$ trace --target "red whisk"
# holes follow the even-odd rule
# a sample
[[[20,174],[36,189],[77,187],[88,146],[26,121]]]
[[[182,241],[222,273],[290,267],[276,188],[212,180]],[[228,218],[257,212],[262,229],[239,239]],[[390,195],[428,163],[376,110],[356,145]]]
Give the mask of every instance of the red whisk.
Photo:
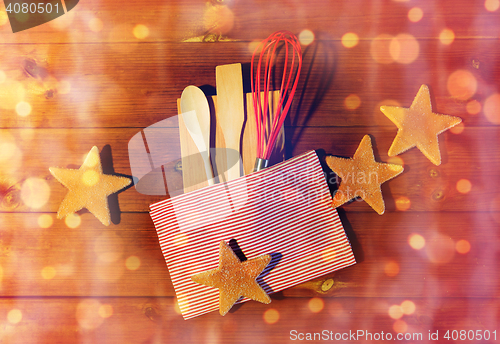
[[[254,109],[257,127],[257,159],[255,164],[254,171],[258,171],[267,167],[269,159],[274,148],[276,141],[291,105],[292,100],[297,87],[299,77],[302,64],[302,55],[300,43],[295,35],[288,31],[277,31],[259,44],[253,54],[251,64],[252,79],[251,83]],[[273,65],[277,65],[277,49],[281,44],[284,51],[283,74],[281,82],[278,105],[273,117],[269,112],[269,95],[271,79],[271,72]],[[260,50],[260,54],[256,70],[254,70],[254,63],[256,55]]]

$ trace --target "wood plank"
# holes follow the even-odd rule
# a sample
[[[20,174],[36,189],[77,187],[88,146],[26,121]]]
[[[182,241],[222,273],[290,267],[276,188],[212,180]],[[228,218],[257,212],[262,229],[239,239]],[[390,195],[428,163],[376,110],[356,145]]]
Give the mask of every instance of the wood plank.
[[[305,339],[306,333],[327,333],[327,338],[316,337],[317,341],[335,341],[335,334],[342,336],[345,332],[343,343],[370,342],[369,332],[375,338],[383,333],[385,340],[390,333],[392,340],[397,340],[396,321],[388,315],[389,307],[401,305],[405,298],[346,298],[326,299],[311,312],[311,299],[274,299],[270,305],[247,302],[223,317],[215,312],[185,321],[175,311],[175,301],[171,298],[96,298],[90,299],[66,298],[0,299],[0,315],[4,320],[12,309],[19,311],[23,318],[17,324],[5,323],[2,333],[2,343],[70,343],[82,342],[117,343],[197,343],[201,342],[212,343],[228,342],[233,343],[288,343],[292,340],[299,340],[299,335]],[[404,324],[412,342],[429,342],[429,332],[438,334],[441,342],[445,342],[444,336],[448,330],[458,330],[490,332],[490,343],[498,343],[498,313],[500,305],[498,299],[444,299],[428,297],[410,299],[416,308],[411,314],[403,315],[398,324]],[[277,314],[276,322],[265,321],[265,314],[270,319]],[[359,337],[351,337],[350,332],[359,333]],[[470,309],[482,309],[475,313]],[[496,337],[491,333],[496,330]],[[101,317],[99,311],[107,318]]]
[[[394,213],[381,216],[375,213],[341,213],[341,217],[355,254],[358,264],[284,291],[278,295],[294,297],[418,297],[425,294],[434,297],[499,297],[497,269],[495,255],[498,248],[498,235],[496,231],[500,222],[499,213],[432,213],[422,214],[407,212]],[[174,296],[174,292],[151,219],[147,214],[122,214],[120,224],[105,228],[91,214],[81,214],[81,224],[74,228],[69,228],[64,221],[55,219],[55,214],[48,214],[54,222],[49,228],[41,228],[39,221],[43,224],[47,214],[19,214],[11,213],[1,215],[0,238],[0,266],[3,273],[0,282],[2,296],[14,297],[27,296],[129,296]],[[426,240],[426,246],[420,250],[413,249],[408,245],[409,236],[416,233]],[[467,240],[471,250],[465,254],[457,253],[455,246],[459,240]],[[140,263],[137,269],[133,270],[135,258],[127,263],[129,257],[137,257]]]
[[[250,92],[249,68],[252,52],[247,42],[213,44],[159,43],[141,44],[141,48],[125,53],[114,52],[109,45],[93,44],[64,44],[56,45],[42,44],[17,46],[5,45],[0,50],[0,69],[5,72],[7,80],[0,84],[0,128],[48,127],[53,128],[146,127],[177,114],[176,100],[187,85],[204,85],[208,93],[215,93],[215,69],[217,65],[239,62],[244,65],[245,92]],[[378,110],[381,104],[399,104],[408,108],[422,84],[430,85],[433,111],[462,117],[466,126],[491,126],[482,111],[475,115],[468,114],[466,108],[468,101],[453,96],[447,89],[448,79],[456,70],[468,71],[472,85],[476,82],[477,88],[471,99],[484,107],[485,100],[498,90],[500,48],[496,40],[482,39],[475,40],[463,39],[445,47],[437,40],[419,40],[419,58],[410,64],[380,64],[370,56],[370,41],[362,41],[352,49],[344,48],[339,42],[319,41],[303,49],[304,64],[295,100],[289,114],[288,126],[395,126]],[[25,117],[18,116],[14,108],[22,99],[32,106],[31,114]],[[356,95],[360,102],[358,108],[346,109],[345,100],[350,95]]]

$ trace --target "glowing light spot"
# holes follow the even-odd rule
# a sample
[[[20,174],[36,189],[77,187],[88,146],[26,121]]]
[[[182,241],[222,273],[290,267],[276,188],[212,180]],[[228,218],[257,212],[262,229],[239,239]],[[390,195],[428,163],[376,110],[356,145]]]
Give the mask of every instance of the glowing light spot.
[[[464,122],[460,123],[454,127],[453,126],[450,130],[451,133],[456,134],[460,134],[464,131],[465,127]]]
[[[104,304],[100,306],[98,312],[99,316],[103,318],[108,318],[112,316],[113,314],[113,309],[111,305],[107,304]]]
[[[131,256],[127,258],[125,262],[125,265],[128,270],[134,271],[140,268],[141,262],[139,258],[135,256]]]
[[[188,244],[189,242],[189,237],[186,233],[180,232],[178,232],[174,237],[173,241],[174,245],[179,246],[177,247],[182,247]]]
[[[265,311],[263,317],[264,321],[268,324],[273,324],[279,321],[280,315],[278,311],[272,308]]]
[[[371,57],[377,62],[383,64],[389,64],[395,61],[394,60],[391,55],[390,50],[391,42],[394,36],[383,34],[378,36],[371,42],[370,51]]]
[[[471,191],[472,185],[470,181],[466,179],[461,179],[457,182],[456,187],[457,191],[463,194],[465,194]]]
[[[411,22],[416,22],[420,21],[423,17],[423,12],[421,8],[415,7],[413,8],[411,8],[408,13],[408,17]]]
[[[416,309],[416,308],[415,304],[411,301],[410,300],[406,300],[402,302],[401,307],[403,314],[410,315],[414,313]]]
[[[8,161],[13,157],[14,157],[19,149],[18,148],[13,142],[4,142],[0,143],[0,162],[7,161]]]
[[[313,32],[310,30],[306,29],[301,31],[298,38],[299,38],[299,42],[303,45],[307,45],[306,46],[314,42],[315,36]]]
[[[176,314],[180,315],[182,314],[178,304],[178,302],[174,302],[174,303],[173,307],[175,312],[176,312]]]
[[[65,218],[65,224],[70,228],[76,228],[80,226],[81,222],[81,217],[77,214],[74,213],[69,215]]]
[[[408,242],[411,247],[416,250],[419,250],[423,248],[424,247],[426,243],[424,237],[418,234],[411,234],[409,237]]]
[[[48,184],[44,179],[38,178],[28,178],[23,184],[21,188],[21,198],[27,207],[38,209],[44,206],[48,202],[50,194],[50,188]]]
[[[5,25],[8,21],[8,17],[6,12],[2,11],[0,11],[0,26],[1,26]]]
[[[72,23],[74,19],[75,15],[75,11],[70,11],[59,17],[49,22],[49,25],[56,29],[61,31],[64,30],[69,27]]]
[[[71,86],[70,82],[66,80],[63,80],[59,82],[58,87],[58,93],[63,94],[68,94],[71,90]]]
[[[455,244],[451,238],[440,234],[436,232],[429,240],[426,246],[426,253],[429,260],[433,263],[442,264],[447,263],[452,260],[455,252]]]
[[[495,93],[487,98],[484,104],[484,113],[488,121],[494,124],[500,124],[500,95],[499,93]]]
[[[20,102],[16,105],[16,111],[19,116],[24,117],[28,116],[31,113],[32,109],[30,104],[24,101]]]
[[[493,12],[499,9],[500,5],[500,1],[498,0],[486,0],[484,6],[487,11],[492,12]]]
[[[462,239],[457,242],[455,246],[457,252],[461,254],[465,254],[469,252],[471,247],[469,242],[466,240]]]
[[[359,38],[357,34],[356,33],[348,32],[343,35],[341,39],[342,45],[347,48],[351,48],[356,46],[359,42]]]
[[[389,47],[390,54],[393,60],[399,63],[405,64],[409,64],[415,61],[419,55],[419,44],[417,40],[413,36],[409,34],[399,34],[391,40]]]
[[[401,157],[397,156],[393,156],[395,157],[390,157],[387,161],[388,163],[397,165],[404,166],[404,161]]]
[[[447,87],[448,91],[452,96],[461,100],[466,100],[473,96],[476,92],[477,88],[477,81],[475,77],[469,71],[463,70],[457,70],[450,75],[447,82]]]
[[[390,277],[393,277],[399,274],[400,269],[398,263],[394,261],[390,261],[385,264],[384,269],[385,274]]]
[[[398,320],[394,323],[393,328],[393,330],[398,333],[404,333],[407,331],[408,327],[406,322],[402,320]]]
[[[308,305],[309,310],[314,313],[318,313],[322,311],[324,307],[324,301],[320,298],[313,298],[309,300]]]
[[[91,31],[96,32],[100,32],[103,28],[103,22],[98,18],[92,18],[89,22],[89,24],[88,24]]]
[[[43,279],[48,280],[49,280],[55,277],[57,272],[55,268],[51,266],[45,266],[41,271],[41,275]]]
[[[332,262],[335,261],[337,254],[335,247],[328,247],[321,252],[322,259],[328,262]]]
[[[139,24],[134,27],[133,32],[134,37],[138,39],[144,39],[148,37],[149,35],[149,29],[147,26],[140,24]]]
[[[36,131],[32,128],[22,128],[24,129],[20,129],[20,137],[24,140],[29,141],[33,139],[35,132]]]
[[[16,324],[18,324],[22,319],[22,312],[18,309],[13,309],[8,312],[7,317],[8,322],[15,325]]]
[[[448,45],[452,44],[455,38],[455,36],[454,32],[450,29],[444,29],[440,32],[439,37],[439,39],[442,44]]]
[[[21,83],[17,81],[11,80],[7,80],[0,84],[0,108],[10,110],[14,110],[19,103],[23,101],[26,93],[25,89]]]
[[[391,318],[394,319],[400,319],[403,315],[403,311],[400,305],[392,305],[389,309],[388,313]]]
[[[5,72],[1,70],[0,71],[0,83],[1,83],[5,82],[7,78]],[[1,13],[0,15],[1,17]]]
[[[178,293],[177,296],[177,303],[179,310],[179,314],[181,310],[185,312],[189,310],[190,307],[189,300],[184,294],[180,293]]]
[[[87,299],[82,301],[77,305],[76,314],[76,319],[80,327],[87,330],[92,330],[97,328],[104,322],[104,318],[100,316],[99,312],[102,305],[99,301],[91,299]]]
[[[360,98],[359,96],[355,94],[350,94],[352,95],[347,96],[344,101],[344,104],[347,109],[352,110],[356,109],[360,106],[361,102]]]
[[[400,196],[402,197],[398,197],[395,202],[396,206],[396,209],[400,211],[405,211],[409,209],[411,205],[411,203],[410,199],[404,196]]]
[[[124,248],[123,241],[116,233],[105,232],[98,237],[95,242],[94,251],[97,255],[99,260],[105,263],[111,263],[115,262],[122,256]]]
[[[469,114],[474,115],[478,114],[481,110],[482,108],[481,103],[476,100],[472,100],[468,102],[466,106],[466,110]]]
[[[234,15],[232,11],[226,6],[211,6],[206,9],[204,14],[203,23],[206,31],[212,33],[221,34],[225,34],[229,33],[232,29],[234,25]]]
[[[99,174],[96,171],[92,170],[87,170],[82,176],[82,183],[89,187],[96,185],[99,182],[100,178]]]
[[[84,159],[85,159],[83,164],[88,167],[95,167],[99,162],[99,155],[95,153],[92,152],[84,155]]]

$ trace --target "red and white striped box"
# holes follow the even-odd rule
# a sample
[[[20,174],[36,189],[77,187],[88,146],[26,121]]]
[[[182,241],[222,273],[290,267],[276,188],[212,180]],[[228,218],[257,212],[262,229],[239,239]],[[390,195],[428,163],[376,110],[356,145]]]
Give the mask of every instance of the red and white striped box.
[[[314,150],[271,167],[225,183],[218,184],[152,204],[151,214],[177,296],[179,307],[185,320],[218,309],[219,293],[217,289],[198,284],[191,280],[191,276],[218,266],[220,240],[235,240],[245,257],[249,259],[265,254],[272,254],[272,260],[257,280],[267,293],[271,294],[356,263],[352,250],[336,210],[331,207],[331,196],[318,158]],[[249,300],[243,297],[239,302]]]

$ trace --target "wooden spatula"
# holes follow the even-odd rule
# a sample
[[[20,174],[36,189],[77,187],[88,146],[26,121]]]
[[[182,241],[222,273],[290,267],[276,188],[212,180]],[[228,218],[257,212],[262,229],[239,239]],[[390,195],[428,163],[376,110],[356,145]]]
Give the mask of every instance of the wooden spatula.
[[[241,64],[235,64],[216,66],[217,113],[217,121],[223,135],[226,149],[231,149],[238,152],[238,158],[235,165],[228,159],[229,155],[228,153],[225,166],[228,168],[227,177],[227,181],[235,179],[240,177],[240,147],[242,128],[244,121],[244,111],[243,88],[242,73]]]

